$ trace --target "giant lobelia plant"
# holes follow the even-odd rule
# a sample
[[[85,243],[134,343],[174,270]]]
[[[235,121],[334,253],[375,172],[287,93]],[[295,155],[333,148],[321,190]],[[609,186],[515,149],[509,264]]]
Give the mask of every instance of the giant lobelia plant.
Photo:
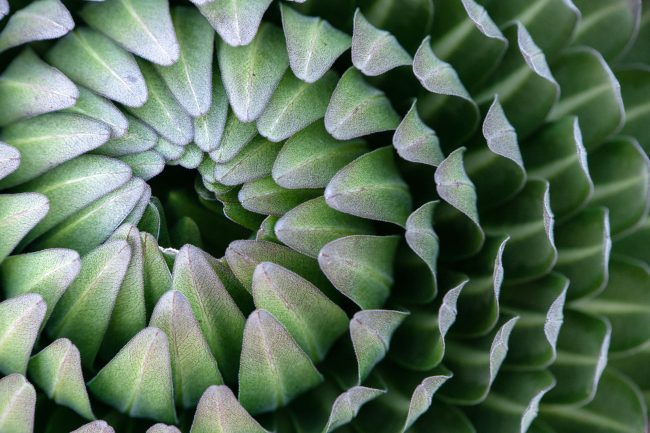
[[[0,432],[297,433],[355,432],[360,433],[645,433],[650,383],[650,221],[648,211],[650,128],[650,7],[637,0],[201,0],[0,1],[0,287]]]

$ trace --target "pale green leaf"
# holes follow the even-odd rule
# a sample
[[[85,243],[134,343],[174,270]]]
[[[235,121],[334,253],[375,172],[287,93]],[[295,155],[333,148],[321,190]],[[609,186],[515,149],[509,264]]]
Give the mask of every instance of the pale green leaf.
[[[165,332],[169,340],[171,361],[174,384],[175,401],[180,406],[188,408],[194,407],[198,402],[205,389],[213,385],[218,385],[223,383],[217,364],[203,335],[188,300],[182,293],[173,290],[167,292],[158,302],[151,316],[150,325],[158,328]]]
[[[335,138],[341,140],[347,140],[379,132],[393,130],[399,126],[399,117],[386,96],[378,89],[369,85],[363,78],[359,71],[351,66],[343,75],[339,81],[330,100],[325,116],[325,126],[328,132]]]
[[[207,389],[200,399],[191,428],[190,433],[268,433],[242,406],[229,388],[223,385],[221,386],[212,386]]]
[[[350,36],[333,27],[330,23],[318,17],[308,17],[297,12],[291,7],[281,4],[282,23],[285,36],[290,66],[295,76],[304,81],[310,83],[316,82],[329,70],[338,57],[350,48],[351,44]]]
[[[114,157],[118,157],[147,151],[155,147],[159,139],[156,133],[150,127],[139,120],[127,114],[125,117],[128,121],[128,128],[125,133],[119,137],[114,136],[104,144],[92,152],[95,153]]]
[[[328,433],[348,423],[354,419],[363,405],[385,393],[387,391],[361,386],[356,386],[349,389],[337,397],[332,406],[331,413],[324,429],[322,433]]]
[[[21,156],[19,151],[13,147],[0,142],[0,180],[13,172],[19,167],[20,163]]]
[[[267,311],[258,309],[253,312],[247,320],[244,335],[241,357],[239,381],[239,399],[244,407],[251,413],[255,414],[273,410],[286,404],[300,394],[320,383],[324,379],[316,369],[309,357],[300,347],[279,321]]]
[[[29,363],[29,376],[34,383],[45,392],[48,397],[59,405],[69,407],[83,417],[91,420],[95,418],[91,408],[83,376],[79,350],[67,339],[58,339],[34,356]]]
[[[394,133],[392,143],[400,157],[408,161],[430,165],[435,167],[439,165],[444,158],[437,135],[432,129],[423,122],[418,113],[417,106],[417,102],[414,102],[410,109]]]
[[[254,122],[245,123],[240,121],[232,110],[228,112],[222,136],[217,148],[210,152],[210,157],[217,163],[225,163],[231,160],[248,144],[256,137],[257,133],[256,126]]]
[[[208,20],[212,26],[219,34],[222,39],[230,46],[237,46],[250,44],[259,32],[260,24],[264,13],[270,5],[273,0],[214,0],[206,3],[198,7],[200,11]]]
[[[75,25],[74,21],[70,13],[62,3],[58,0],[38,0],[15,12],[10,18],[8,22],[0,34],[0,52],[29,42],[53,39],[57,39],[63,36],[73,29]]]
[[[387,146],[365,154],[348,164],[342,169],[330,180],[324,193],[327,204],[338,211],[369,219],[389,222],[403,226],[411,211],[412,201],[407,185],[400,176],[394,158],[392,148]]]
[[[158,153],[150,149],[149,151],[121,156],[119,160],[127,164],[131,169],[133,175],[147,181],[161,173],[164,169],[165,165],[165,159]]]
[[[230,186],[238,185],[268,176],[271,172],[276,156],[282,147],[282,143],[273,143],[260,136],[258,136],[251,141],[233,158],[223,164],[217,163],[215,170],[215,179],[222,184]]]
[[[54,338],[68,337],[80,351],[84,367],[91,368],[99,349],[109,324],[110,317],[123,279],[127,270],[131,256],[131,251],[126,241],[113,241],[99,247],[83,257],[81,263],[81,269],[78,276],[73,283],[65,292],[56,306],[47,326],[49,334]]]
[[[244,209],[257,213],[267,215],[281,216],[295,207],[308,200],[320,195],[321,191],[310,189],[286,189],[276,184],[270,175],[264,178],[252,181],[243,185],[237,196],[239,201]]]
[[[140,106],[144,104],[148,97],[147,87],[143,77],[133,56],[118,46],[110,39],[98,32],[85,28],[80,28],[58,41],[48,53],[47,58],[50,63],[59,69],[74,81],[107,98],[128,106]]]
[[[36,402],[36,393],[33,386],[20,374],[12,374],[0,379],[0,430],[7,433],[33,433],[34,417]]]
[[[25,374],[32,349],[38,337],[40,328],[46,313],[47,306],[41,295],[29,293],[3,301],[0,305],[0,371],[4,374],[18,373]]]
[[[273,165],[272,174],[274,180],[281,186],[292,189],[309,188],[324,188],[336,173],[346,165],[367,151],[367,145],[362,140],[344,141],[339,141],[330,136],[325,129],[323,123],[318,121],[293,136],[287,140],[277,156]]]
[[[31,49],[27,48],[8,65],[0,76],[0,99],[2,103],[2,110],[0,116],[0,125],[4,126],[19,120],[64,109],[75,105],[79,92],[74,83],[57,69],[50,66],[40,59]]]
[[[444,383],[451,378],[451,375],[436,375],[425,378],[413,391],[409,404],[408,413],[403,427],[401,431],[403,433],[409,429],[415,422],[431,408],[432,401],[435,394]]]
[[[362,383],[373,369],[385,356],[389,349],[392,336],[395,331],[408,315],[408,313],[391,310],[370,310],[359,311],[355,314],[350,322],[350,333],[358,367],[358,384]]]
[[[90,423],[86,424],[75,430],[70,433],[115,433],[115,431],[109,424],[102,420],[98,420]]]
[[[17,170],[0,181],[0,187],[11,187],[35,178],[63,163],[100,146],[109,139],[110,133],[108,126],[92,119],[69,113],[51,113],[16,123],[2,130],[2,139],[8,144],[16,148],[21,153],[21,164]]]
[[[158,243],[154,237],[148,233],[140,232],[143,255],[143,260],[144,291],[147,310],[149,316],[159,299],[171,286],[172,279],[170,270],[166,263]]]
[[[351,46],[352,61],[355,67],[361,71],[365,76],[377,76],[397,67],[411,65],[412,59],[406,50],[401,46],[396,38],[387,31],[377,28],[370,23],[363,15],[359,9],[357,9],[354,16],[354,25]]]
[[[21,194],[4,194],[0,195],[0,224],[2,227],[2,237],[0,241],[0,261],[4,260],[27,234],[47,213],[49,209],[49,203],[46,197],[40,194],[34,193],[25,193]]]
[[[151,418],[169,423],[176,423],[176,412],[174,407],[173,384],[168,341],[164,332],[156,328],[150,327],[142,330],[107,364],[99,372],[93,379],[88,382],[88,389],[99,399],[105,403],[130,416]]]
[[[180,55],[178,61],[169,66],[156,66],[156,69],[176,99],[191,116],[196,117],[206,114],[210,107],[212,91],[212,64],[214,45],[214,33],[208,22],[199,13],[195,8],[183,7],[175,7],[172,12],[172,17],[180,49]]]
[[[256,120],[263,112],[288,66],[288,59],[284,40],[281,30],[270,24],[264,24],[250,44],[243,47],[234,47],[223,41],[218,49],[218,61],[225,89],[233,111],[242,122],[250,122]],[[214,5],[222,1],[241,2],[241,0],[215,0]]]
[[[287,330],[301,347],[311,358],[315,362],[321,361],[333,344],[347,328],[348,319],[343,310],[330,300],[317,288],[299,275],[271,262],[263,262],[257,266],[253,275],[252,292],[256,308],[265,310],[272,314]]]
[[[81,11],[81,16],[89,26],[103,33],[121,45],[129,51],[154,63],[162,65],[171,65],[179,59],[179,46],[172,23],[169,10],[169,4],[167,0],[108,0],[101,2],[95,2],[84,7]]]
[[[86,116],[106,124],[111,128],[111,138],[123,137],[129,128],[129,123],[125,115],[111,102],[103,97],[96,94],[84,87],[78,86],[79,95],[74,106],[67,109],[65,111]]]
[[[194,142],[199,148],[205,152],[212,152],[220,146],[224,135],[229,105],[221,77],[217,71],[212,71],[212,89],[211,102],[206,113],[194,119]],[[254,124],[250,126],[255,130]],[[236,118],[236,116],[231,117]]]

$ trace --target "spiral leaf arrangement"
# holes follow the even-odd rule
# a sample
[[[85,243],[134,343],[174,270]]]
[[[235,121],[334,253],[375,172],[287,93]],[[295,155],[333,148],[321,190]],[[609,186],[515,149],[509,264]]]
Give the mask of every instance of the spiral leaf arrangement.
[[[650,169],[650,9],[637,0],[201,0],[12,1],[0,0],[0,57],[4,66],[0,81],[0,376],[0,432],[295,433],[474,433],[645,433],[650,381],[650,221],[648,217]]]

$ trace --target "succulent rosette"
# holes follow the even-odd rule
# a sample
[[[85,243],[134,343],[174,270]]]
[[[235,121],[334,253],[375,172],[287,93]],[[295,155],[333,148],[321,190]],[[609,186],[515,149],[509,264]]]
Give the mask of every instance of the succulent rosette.
[[[0,0],[0,381],[0,432],[153,433],[404,433],[646,433],[650,383],[650,167],[650,6],[636,0],[104,0]]]

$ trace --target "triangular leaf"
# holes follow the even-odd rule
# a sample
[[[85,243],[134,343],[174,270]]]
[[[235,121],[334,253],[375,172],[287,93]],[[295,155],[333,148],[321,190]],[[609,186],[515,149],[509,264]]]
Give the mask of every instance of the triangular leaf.
[[[268,433],[242,406],[229,388],[223,385],[221,386],[211,386],[205,391],[200,400],[191,427],[190,433]]]
[[[91,420],[95,418],[91,408],[83,376],[79,350],[67,339],[58,339],[34,356],[29,363],[29,375],[32,381],[44,391],[47,396],[58,404],[70,408],[85,418]]]
[[[75,430],[70,433],[115,433],[115,431],[109,424],[102,420],[98,420],[90,423],[86,424]]]
[[[12,374],[0,379],[0,431],[8,433],[32,433],[34,425],[34,417],[36,402],[36,393],[33,386],[20,374]]]
[[[0,35],[0,52],[29,42],[52,39],[57,39],[63,36],[73,29],[75,25],[74,20],[64,5],[58,0],[39,0],[31,3],[22,9],[17,11],[13,14]]]
[[[46,313],[47,305],[41,296],[37,294],[26,294],[3,301],[0,305],[0,372],[7,374],[16,373],[25,374],[32,349],[39,334],[40,327]]]
[[[356,386],[349,389],[337,397],[332,406],[331,412],[323,433],[328,433],[353,420],[363,405],[385,393],[387,391],[361,386]]]
[[[40,194],[34,193],[24,193],[22,194],[4,194],[0,195],[0,224],[3,228],[0,243],[0,261],[5,259],[25,236],[47,213],[49,209],[49,203],[46,197]]]
[[[265,310],[255,310],[249,317],[246,323],[241,357],[239,381],[239,399],[244,407],[253,414],[269,411],[285,405],[298,395],[320,383],[323,379],[312,363],[309,357],[300,347],[277,319]]]
[[[75,105],[79,92],[74,83],[59,71],[43,62],[31,49],[26,49],[17,56],[6,68],[0,77],[0,98],[2,102],[0,118],[0,125],[4,126],[18,120],[71,107]]]
[[[105,97],[128,106],[142,106],[146,101],[148,96],[146,84],[133,56],[118,46],[110,39],[98,32],[85,28],[80,28],[57,42],[47,55],[48,61],[76,82]]]
[[[100,400],[131,416],[152,418],[169,423],[176,423],[176,412],[174,407],[173,384],[168,341],[164,332],[156,328],[149,327],[142,330],[125,346],[119,352],[88,384],[89,390]]]
[[[83,19],[92,27],[107,35],[131,52],[154,63],[162,65],[171,65],[179,59],[179,47],[171,20],[169,9],[169,4],[167,0],[106,0],[85,6],[80,13]]]
[[[417,102],[414,102],[410,109],[397,128],[394,134],[392,143],[400,157],[408,161],[430,165],[435,167],[439,165],[444,158],[438,138],[433,130],[423,122],[418,113],[417,108]]]
[[[228,45],[235,46],[246,45],[250,44],[258,32],[263,15],[273,0],[214,0],[206,3],[199,6],[199,10],[208,20],[221,37]]]
[[[412,200],[407,186],[400,176],[394,160],[392,147],[384,147],[363,155],[347,165],[336,174],[327,185],[324,195],[328,205],[339,211],[364,218],[392,223],[403,226],[411,210]]]

